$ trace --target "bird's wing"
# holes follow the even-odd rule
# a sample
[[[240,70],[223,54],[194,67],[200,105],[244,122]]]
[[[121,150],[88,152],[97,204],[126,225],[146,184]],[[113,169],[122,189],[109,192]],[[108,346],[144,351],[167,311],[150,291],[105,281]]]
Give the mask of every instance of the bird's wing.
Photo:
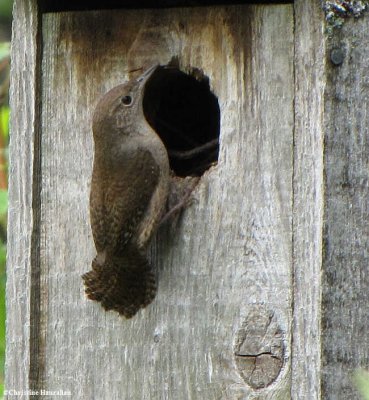
[[[124,245],[129,242],[132,237],[136,232],[139,223],[142,219],[151,199],[159,180],[160,171],[159,167],[150,151],[144,150],[138,150],[129,160],[124,167],[115,171],[111,174],[111,179],[106,184],[106,191],[104,194],[104,206],[106,214],[105,221],[105,248],[107,252],[118,256]]]

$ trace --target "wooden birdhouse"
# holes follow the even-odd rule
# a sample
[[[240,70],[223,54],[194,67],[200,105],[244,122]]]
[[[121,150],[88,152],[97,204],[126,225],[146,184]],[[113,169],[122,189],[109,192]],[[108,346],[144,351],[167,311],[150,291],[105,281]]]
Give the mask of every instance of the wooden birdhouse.
[[[369,197],[368,84],[368,17],[348,18],[340,29],[330,30],[319,0],[237,4],[195,1],[140,2],[118,1],[103,2],[15,0],[12,48],[10,178],[7,283],[7,331],[6,386],[9,399],[19,391],[20,398],[69,396],[74,399],[192,400],[232,399],[359,399],[351,376],[357,368],[369,368],[369,344],[368,201]],[[180,215],[160,226],[148,250],[158,284],[157,295],[151,304],[129,320],[87,299],[81,275],[90,269],[95,252],[89,216],[89,196],[93,158],[92,115],[98,101],[108,90],[132,78],[154,63],[164,67],[144,99],[145,115],[166,146],[174,175],[182,179],[194,175],[200,180]]]

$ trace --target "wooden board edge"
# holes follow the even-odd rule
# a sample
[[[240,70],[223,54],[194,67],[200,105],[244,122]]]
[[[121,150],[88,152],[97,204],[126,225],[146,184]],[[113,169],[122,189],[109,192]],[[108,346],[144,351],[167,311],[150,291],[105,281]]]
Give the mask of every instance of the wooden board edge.
[[[321,281],[324,197],[324,117],[325,58],[324,17],[320,4],[313,0],[296,0],[294,5],[295,13],[295,122],[294,145],[294,204],[293,217],[294,297],[294,317],[292,355],[292,383],[291,398],[321,399]]]
[[[40,179],[40,149],[39,145],[40,133],[39,125],[40,115],[39,99],[41,43],[40,18],[37,1],[29,1],[15,0],[13,11],[13,27],[11,57],[10,105],[11,109],[9,157],[10,162],[9,179],[8,242],[7,263],[7,287],[6,291],[7,309],[5,385],[8,392],[12,390],[21,391],[25,398],[30,398],[29,390],[37,387],[39,383],[39,349],[39,316],[39,276],[38,251],[40,210],[39,205]]]

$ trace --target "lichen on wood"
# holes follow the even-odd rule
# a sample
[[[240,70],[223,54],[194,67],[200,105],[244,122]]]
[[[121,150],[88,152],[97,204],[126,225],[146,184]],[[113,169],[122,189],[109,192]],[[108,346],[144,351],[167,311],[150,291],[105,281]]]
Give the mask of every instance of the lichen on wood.
[[[322,7],[325,12],[325,17],[328,23],[328,27],[331,29],[336,28],[340,28],[344,22],[344,19],[348,17],[353,17],[357,18],[362,16],[363,12],[368,8],[369,2],[368,0],[322,0]]]

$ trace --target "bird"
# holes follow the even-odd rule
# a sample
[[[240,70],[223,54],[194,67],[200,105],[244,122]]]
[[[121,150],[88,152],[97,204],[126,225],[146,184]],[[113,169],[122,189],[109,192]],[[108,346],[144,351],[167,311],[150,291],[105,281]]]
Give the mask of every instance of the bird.
[[[91,270],[82,276],[88,298],[100,302],[104,310],[114,310],[126,318],[130,318],[153,301],[157,290],[154,272],[147,258],[147,248],[153,235],[157,229],[164,212],[169,190],[170,170],[167,150],[161,139],[149,124],[144,116],[143,103],[146,84],[160,67],[157,63],[150,67],[140,76],[113,88],[102,97],[95,108],[92,125],[94,144],[94,157],[90,195],[90,218],[93,238],[97,253],[92,262]]]

